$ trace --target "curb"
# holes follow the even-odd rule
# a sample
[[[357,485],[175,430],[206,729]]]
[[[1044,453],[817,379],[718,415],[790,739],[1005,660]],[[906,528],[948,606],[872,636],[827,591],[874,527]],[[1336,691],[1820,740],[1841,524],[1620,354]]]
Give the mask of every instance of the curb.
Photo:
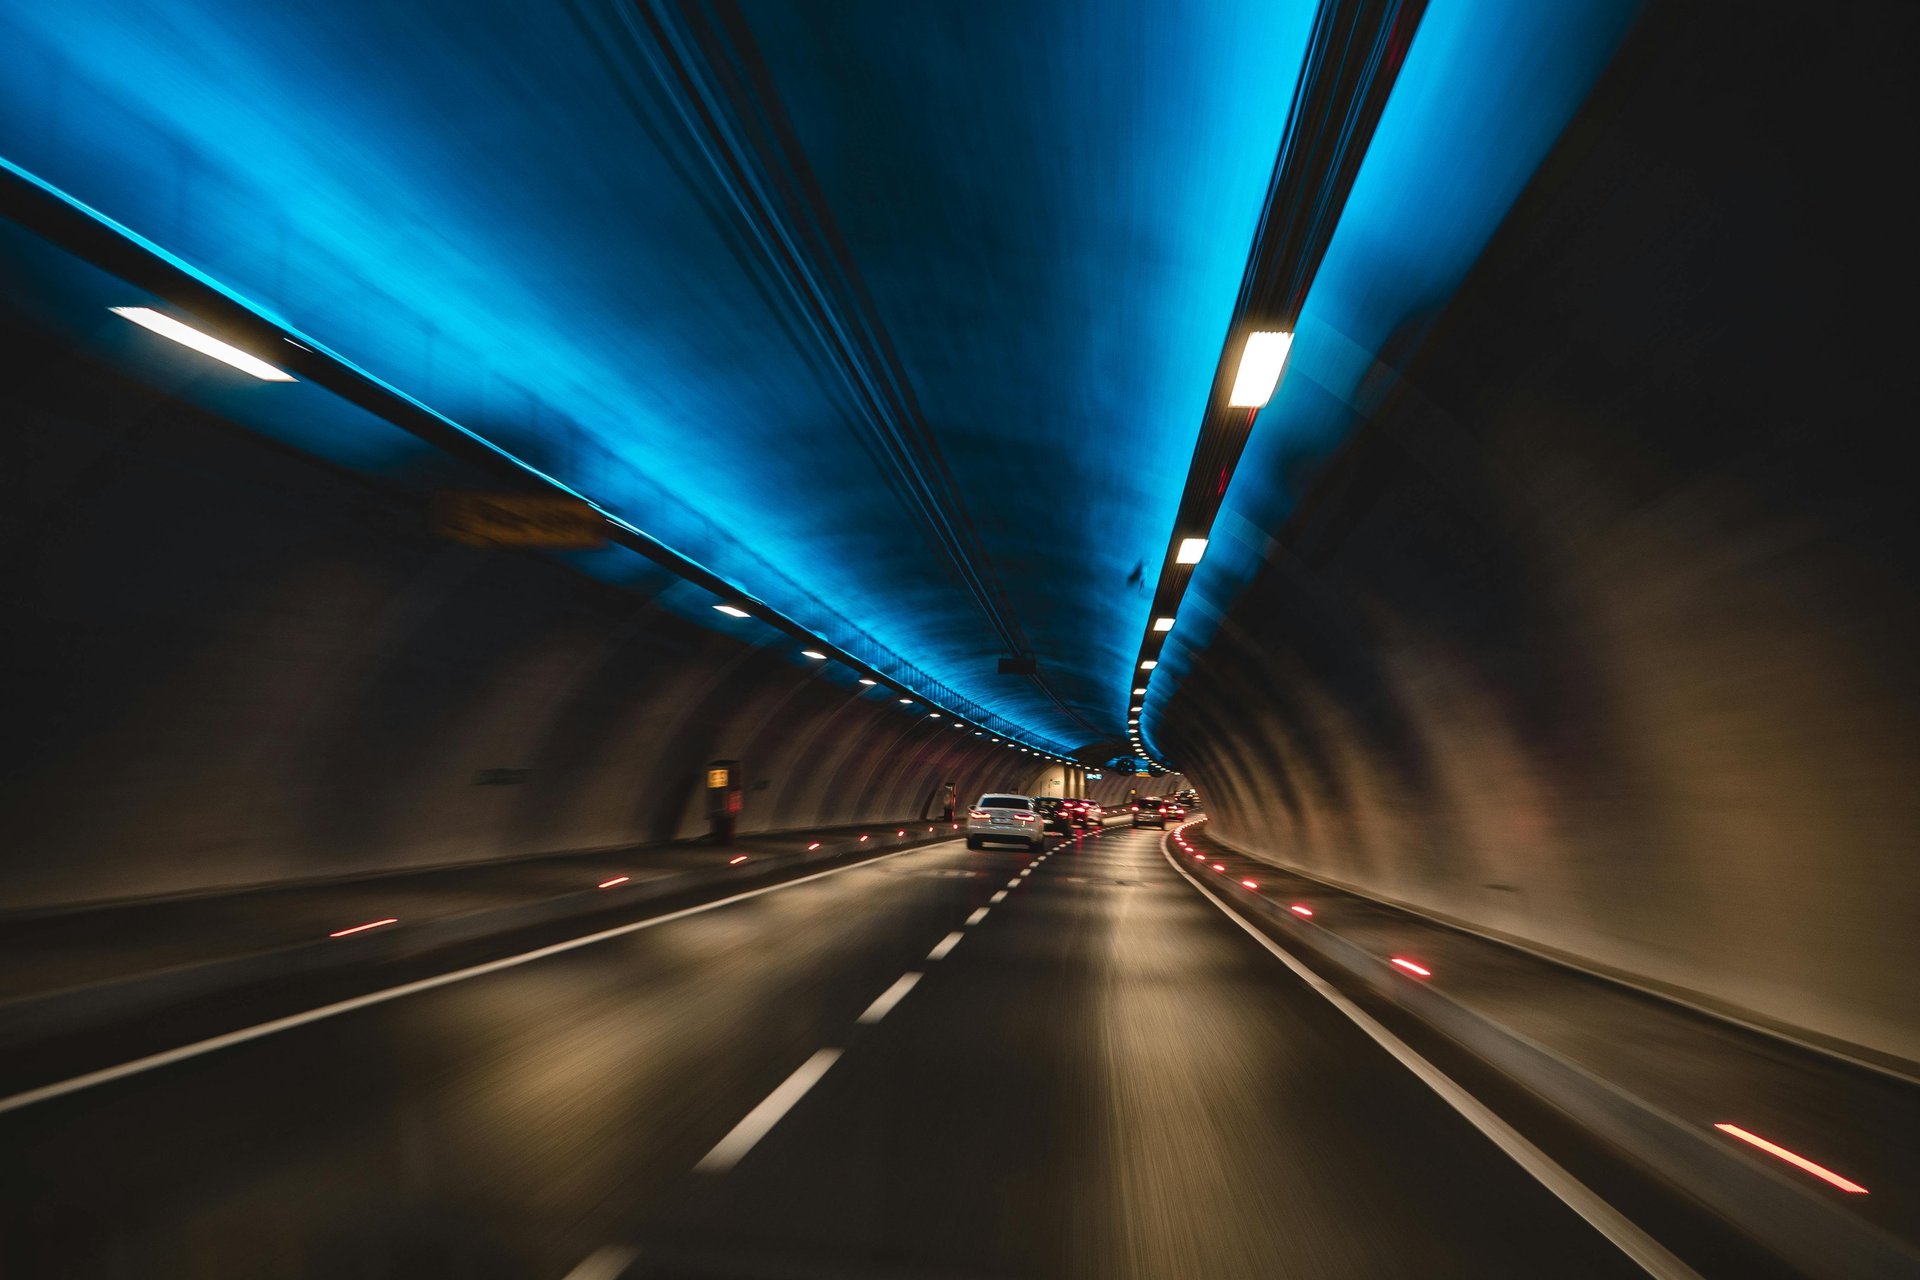
[[[1274,936],[1364,986],[1568,1116],[1589,1133],[1626,1154],[1784,1260],[1809,1274],[1856,1280],[1895,1280],[1920,1274],[1920,1255],[1882,1228],[1856,1218],[1818,1191],[1755,1163],[1709,1137],[1704,1130],[1624,1090],[1539,1043],[1464,1006],[1434,987],[1406,978],[1382,958],[1223,875],[1219,884],[1202,880],[1205,890],[1262,923]]]
[[[415,958],[444,947],[617,910],[695,890],[763,879],[770,873],[841,859],[851,854],[901,850],[959,838],[950,830],[901,836],[875,834],[868,841],[852,835],[821,843],[819,849],[752,854],[749,864],[682,870],[632,883],[615,898],[596,888],[407,923],[406,927],[372,933],[345,946],[339,939],[319,938],[268,949],[159,969],[0,1001],[0,1044],[19,1046],[61,1035],[104,1028],[120,1020],[155,1015],[189,1001],[273,983]]]

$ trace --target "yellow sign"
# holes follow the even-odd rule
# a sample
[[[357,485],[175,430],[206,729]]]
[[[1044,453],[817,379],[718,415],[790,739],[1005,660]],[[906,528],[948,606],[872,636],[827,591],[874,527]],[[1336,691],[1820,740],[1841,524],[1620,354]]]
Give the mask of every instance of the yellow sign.
[[[591,549],[605,545],[605,519],[587,503],[571,497],[541,494],[453,492],[436,495],[433,513],[435,528],[441,535],[469,545],[514,548]]]
[[[729,770],[724,768],[716,768],[707,770],[707,788],[712,789],[720,789],[729,786]]]

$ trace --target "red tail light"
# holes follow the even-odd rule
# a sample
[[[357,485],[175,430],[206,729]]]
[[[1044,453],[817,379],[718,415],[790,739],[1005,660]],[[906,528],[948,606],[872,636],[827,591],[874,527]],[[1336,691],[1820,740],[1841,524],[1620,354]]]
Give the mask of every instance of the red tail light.
[[[1016,813],[1012,815],[1017,821],[1026,822],[1036,821],[1034,815],[1027,813]]]
[[[969,810],[968,817],[973,820],[982,820],[990,818],[989,812],[984,809],[974,808]]]

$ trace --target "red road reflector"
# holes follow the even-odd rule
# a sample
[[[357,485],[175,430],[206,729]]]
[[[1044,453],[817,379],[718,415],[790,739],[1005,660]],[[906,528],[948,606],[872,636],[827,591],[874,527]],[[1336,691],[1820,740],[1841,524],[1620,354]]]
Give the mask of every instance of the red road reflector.
[[[862,834],[859,838],[859,842],[866,842],[870,837],[866,834]]]
[[[818,849],[821,847],[821,843],[816,841],[811,843],[807,847],[807,851],[813,851]]]
[[[904,837],[905,833],[904,828],[896,832],[896,837]]]
[[[603,889],[607,889],[630,882],[630,877],[623,875],[608,879],[599,883],[596,888]]]
[[[748,860],[748,855],[740,854],[729,859],[729,865],[737,865]]]
[[[1869,1194],[1866,1188],[1803,1157],[1738,1126],[1727,1123],[1716,1123],[1713,1127],[1775,1156],[1851,1194]]]
[[[1243,879],[1240,883],[1246,888],[1250,890],[1256,890],[1259,888],[1258,883],[1250,879]]]
[[[1211,864],[1211,868],[1217,872],[1224,872],[1226,868],[1221,864],[1216,863]]]
[[[1288,908],[1292,912],[1303,917],[1311,918],[1314,914],[1312,909],[1302,904],[1293,904]]]
[[[338,938],[397,923],[397,918],[387,918],[380,920],[358,925],[330,933],[329,938]]]
[[[1414,962],[1401,957],[1392,957],[1390,963],[1403,970],[1422,977],[1431,977],[1430,970]]]

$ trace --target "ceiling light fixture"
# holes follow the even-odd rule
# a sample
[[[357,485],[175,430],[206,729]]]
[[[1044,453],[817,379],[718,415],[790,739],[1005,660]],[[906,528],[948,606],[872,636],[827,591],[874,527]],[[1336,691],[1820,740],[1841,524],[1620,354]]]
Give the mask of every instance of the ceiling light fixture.
[[[744,619],[751,616],[748,612],[730,604],[717,604],[712,607],[718,611],[731,617]]]
[[[110,311],[150,331],[210,357],[261,380],[280,382],[295,382],[293,376],[229,344],[164,314],[145,307],[111,307]]]
[[[1145,659],[1140,664],[1140,670],[1151,670],[1157,667],[1157,660],[1151,659]]]
[[[1162,633],[1171,631],[1175,623],[1175,618],[1169,616],[1157,617],[1153,624],[1153,631]]]
[[[1229,407],[1259,409],[1268,403],[1277,387],[1293,338],[1291,333],[1276,331],[1256,331],[1248,335],[1235,381],[1228,400]]]
[[[1175,563],[1182,565],[1194,565],[1200,562],[1208,546],[1208,539],[1204,538],[1188,537],[1181,540],[1176,551]]]
[[[802,656],[815,660],[826,660],[828,655],[811,649],[802,651]]]

